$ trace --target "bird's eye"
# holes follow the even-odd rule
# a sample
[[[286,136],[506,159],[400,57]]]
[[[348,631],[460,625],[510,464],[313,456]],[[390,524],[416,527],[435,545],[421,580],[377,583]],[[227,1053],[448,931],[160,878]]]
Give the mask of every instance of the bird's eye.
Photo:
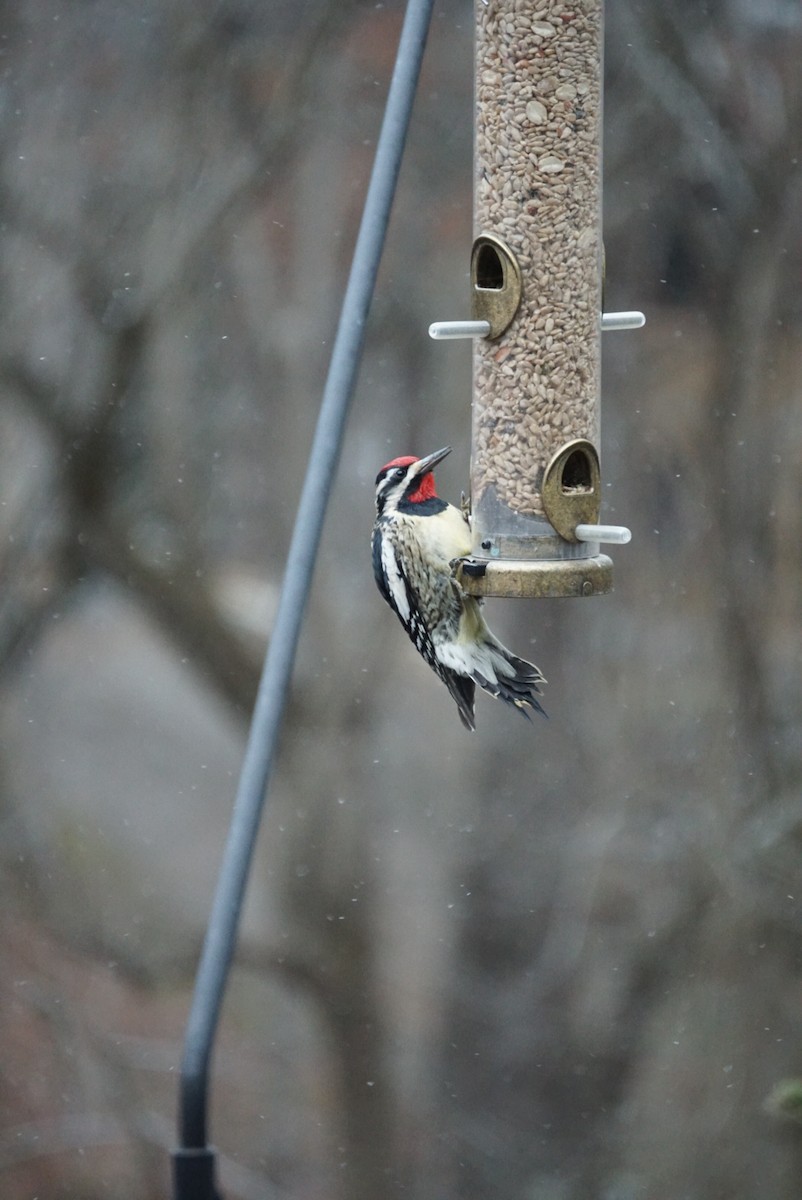
[[[399,479],[403,478],[406,473],[405,469],[401,468],[395,468],[393,473],[395,478]]]

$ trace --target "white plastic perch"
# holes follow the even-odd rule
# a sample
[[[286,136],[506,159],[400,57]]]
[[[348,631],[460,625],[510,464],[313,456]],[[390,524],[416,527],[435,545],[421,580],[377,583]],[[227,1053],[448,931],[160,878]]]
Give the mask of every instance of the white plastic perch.
[[[575,530],[576,538],[581,542],[608,544],[628,544],[631,539],[631,532],[629,528],[609,525],[579,524]]]
[[[431,324],[428,331],[431,338],[437,340],[484,338],[490,333],[490,323],[485,320],[458,320],[454,321],[439,321]],[[604,313],[601,317],[601,329],[607,331],[642,328],[645,324],[645,315],[638,311],[622,311],[624,312]]]

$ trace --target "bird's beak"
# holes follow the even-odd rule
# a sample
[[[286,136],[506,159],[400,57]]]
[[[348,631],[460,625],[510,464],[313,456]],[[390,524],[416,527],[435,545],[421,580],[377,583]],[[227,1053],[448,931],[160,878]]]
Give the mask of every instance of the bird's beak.
[[[414,465],[414,469],[413,473],[414,477],[421,478],[434,469],[451,451],[451,447],[447,446],[417,461]]]

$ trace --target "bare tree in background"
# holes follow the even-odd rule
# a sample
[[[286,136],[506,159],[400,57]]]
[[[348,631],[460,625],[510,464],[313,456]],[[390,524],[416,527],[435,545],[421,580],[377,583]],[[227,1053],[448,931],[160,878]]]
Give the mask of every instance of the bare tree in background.
[[[799,267],[802,260],[802,91],[798,69],[802,27],[792,6],[616,5],[609,15],[605,207],[610,308],[643,305],[650,322],[637,347],[605,343],[608,428],[616,516],[635,521],[638,550],[618,559],[617,599],[626,628],[607,617],[608,650],[585,661],[569,706],[579,752],[592,750],[572,820],[549,817],[555,791],[563,803],[575,779],[567,752],[561,783],[529,784],[536,811],[508,837],[511,797],[487,780],[490,811],[470,887],[482,899],[465,912],[462,989],[454,1004],[452,1070],[455,1094],[469,1097],[470,1120],[457,1132],[465,1182],[458,1194],[646,1197],[793,1196],[799,1172],[799,1142],[771,1096],[792,1095],[800,1060],[793,1013],[799,954],[800,641],[798,608],[800,443]],[[589,653],[583,636],[561,653]],[[620,656],[619,670],[604,672],[601,662]],[[510,1150],[501,1184],[497,1162]]]
[[[469,739],[374,595],[367,553],[374,474],[391,455],[456,445],[439,484],[453,500],[467,479],[469,362],[465,346],[433,346],[424,333],[430,320],[465,315],[470,220],[470,5],[438,5],[343,463],[326,531],[246,925],[218,1051],[212,1121],[226,1195],[561,1200],[792,1200],[801,1168],[792,1100],[802,1069],[798,1022],[800,725],[800,320],[802,100],[800,15],[796,3],[608,5],[605,202],[609,308],[645,308],[647,330],[605,341],[604,463],[610,516],[634,528],[633,545],[616,556],[616,595],[602,600],[495,606],[492,621],[547,668],[549,721],[531,729],[486,704]],[[0,1011],[7,1056],[0,1082],[0,1175],[4,1195],[163,1196],[178,1053],[190,982],[305,461],[398,32],[401,4],[63,4],[29,0],[2,11],[0,139],[0,383],[0,635],[3,857]]]

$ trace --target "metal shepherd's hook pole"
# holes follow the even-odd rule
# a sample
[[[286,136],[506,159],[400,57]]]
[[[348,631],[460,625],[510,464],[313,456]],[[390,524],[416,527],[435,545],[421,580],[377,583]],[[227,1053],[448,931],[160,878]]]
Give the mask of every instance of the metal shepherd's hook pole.
[[[217,1200],[214,1150],[207,1145],[207,1103],[211,1052],[234,948],[248,874],[274,757],[323,523],[338,460],[363,345],[365,329],[398,176],[434,0],[409,0],[402,30],[376,154],[292,538],[278,610],[258,691],[226,846],[198,971],[185,1037],[180,1084],[180,1145],[173,1153],[174,1200]]]

